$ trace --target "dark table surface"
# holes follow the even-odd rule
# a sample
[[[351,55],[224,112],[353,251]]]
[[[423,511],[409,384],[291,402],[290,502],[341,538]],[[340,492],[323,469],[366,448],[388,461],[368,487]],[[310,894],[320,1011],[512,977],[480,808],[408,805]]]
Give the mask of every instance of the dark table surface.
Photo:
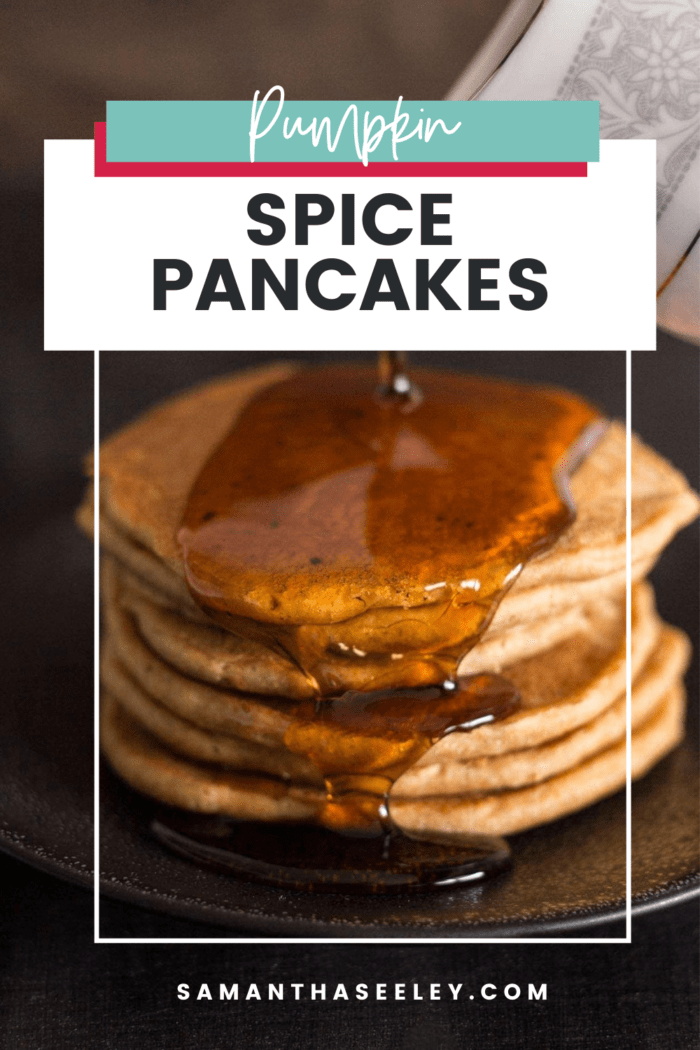
[[[5,1050],[222,1050],[238,1047],[285,1050],[334,1047],[359,1048],[520,1050],[524,1047],[578,1050],[687,1050],[697,1046],[696,993],[693,960],[698,946],[697,906],[692,903],[636,920],[632,945],[155,945],[93,945],[91,896],[9,858],[0,860],[4,891],[0,923],[0,991],[3,999],[0,1045]],[[310,982],[326,983],[330,994],[337,984],[419,982],[419,988],[441,982],[444,992],[440,1002],[310,1001],[307,988]],[[240,985],[278,983],[306,983],[305,998],[298,1002],[177,1001],[177,985],[209,983],[215,991],[221,981]],[[105,901],[109,921],[127,933],[134,924],[149,936],[216,935],[216,930],[145,913],[135,916],[131,906]],[[481,1001],[478,990],[488,981],[501,991],[508,983],[547,985],[547,1001]],[[446,1000],[448,981],[477,992],[475,999]]]

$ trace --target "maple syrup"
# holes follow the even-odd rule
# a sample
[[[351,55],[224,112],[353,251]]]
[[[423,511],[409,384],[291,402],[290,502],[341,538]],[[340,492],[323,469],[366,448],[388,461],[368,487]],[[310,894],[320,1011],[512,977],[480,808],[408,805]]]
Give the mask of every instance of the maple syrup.
[[[274,884],[363,891],[423,889],[479,879],[504,869],[508,852],[504,840],[467,836],[420,844],[395,832],[388,795],[395,780],[448,732],[462,732],[512,714],[520,700],[513,685],[497,675],[458,676],[459,662],[484,633],[499,603],[528,560],[553,544],[575,517],[566,480],[603,430],[597,411],[581,399],[559,390],[423,370],[407,376],[404,354],[382,352],[378,371],[351,367],[312,368],[262,391],[246,406],[228,435],[204,466],[190,494],[180,535],[190,593],[210,617],[234,632],[255,634],[286,654],[306,673],[316,700],[290,703],[284,746],[312,761],[324,778],[327,793],[313,829],[288,831],[219,821],[209,825],[186,815],[153,826],[161,841],[195,858]],[[334,659],[367,660],[373,676],[367,689],[337,694],[323,664],[331,647]],[[328,639],[327,620],[339,637],[365,619],[382,624],[367,649]]]
[[[510,852],[506,841],[500,837],[479,835],[462,836],[457,846],[446,842],[423,841],[395,832],[379,841],[374,838],[339,835],[313,825],[271,824],[263,822],[237,822],[223,818],[204,817],[182,811],[162,809],[151,825],[153,833],[162,844],[184,857],[222,872],[264,884],[297,890],[375,895],[439,890],[475,885],[510,868]]]
[[[367,692],[349,692],[318,704],[308,701],[295,706],[293,719],[285,734],[284,743],[289,750],[308,758],[323,772],[326,788],[326,801],[316,818],[319,824],[331,830],[377,836],[392,830],[388,796],[393,783],[435,743],[449,733],[468,730],[506,717],[519,707],[519,697],[512,683],[498,675],[482,674],[455,678],[439,685],[412,689],[385,689]]]
[[[406,351],[380,351],[378,358],[379,385],[375,395],[381,399],[398,399],[410,404],[418,404],[422,398],[420,391],[412,381],[409,376],[406,369]]]

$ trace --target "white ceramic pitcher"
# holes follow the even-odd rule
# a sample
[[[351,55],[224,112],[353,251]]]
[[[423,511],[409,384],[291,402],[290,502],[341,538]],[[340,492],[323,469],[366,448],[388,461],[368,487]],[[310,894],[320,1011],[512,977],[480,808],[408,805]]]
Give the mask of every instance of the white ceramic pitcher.
[[[652,138],[657,140],[657,323],[683,339],[700,342],[700,0],[514,0],[448,95],[448,99],[512,100],[597,100],[601,103],[600,130],[602,138]]]

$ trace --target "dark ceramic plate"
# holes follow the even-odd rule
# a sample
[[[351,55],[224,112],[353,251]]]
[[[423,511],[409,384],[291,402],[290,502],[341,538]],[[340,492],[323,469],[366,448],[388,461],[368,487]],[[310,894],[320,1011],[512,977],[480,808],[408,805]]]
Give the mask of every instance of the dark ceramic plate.
[[[428,937],[594,935],[596,924],[624,914],[625,798],[620,794],[572,817],[512,839],[514,870],[478,888],[386,899],[277,890],[243,882],[197,866],[164,850],[148,833],[149,805],[119,783],[106,768],[102,774],[101,881],[105,894],[175,915],[228,927],[237,936],[338,937]],[[0,763],[1,847],[21,858],[79,884],[90,885],[92,862],[92,666],[91,551],[67,515],[57,515],[12,542],[6,551],[5,580],[25,596],[20,609],[13,609],[5,634],[10,658],[0,719],[5,755]],[[633,855],[633,895],[636,912],[664,906],[698,892],[697,835],[697,755],[688,741],[634,788]]]
[[[43,354],[8,348],[0,361],[3,379],[2,423],[8,435],[0,462],[4,512],[0,638],[3,644],[0,715],[0,845],[18,857],[87,887],[91,884],[93,851],[92,556],[90,545],[77,534],[69,514],[83,487],[75,466],[92,436],[88,405],[92,394],[92,356],[84,353]],[[159,935],[188,936],[188,926],[174,916],[209,922],[241,936],[388,937],[540,936],[596,934],[597,925],[624,913],[624,797],[613,797],[578,815],[513,839],[514,871],[480,888],[385,900],[275,890],[238,881],[198,867],[163,850],[148,834],[148,806],[105,771],[102,784],[102,881],[105,894],[160,911]],[[698,892],[697,756],[692,725],[685,744],[634,788],[633,897],[636,911],[662,907]],[[633,422],[644,437],[698,484],[697,351],[660,335],[658,352],[634,354]],[[167,394],[234,367],[247,367],[276,354],[177,353],[102,354],[102,421],[108,432]],[[625,413],[619,354],[473,353],[415,355],[416,361],[525,379],[546,379],[582,392],[615,416]],[[653,574],[662,615],[698,638],[698,550],[697,529],[679,535]],[[106,907],[104,936],[124,936],[120,910]],[[133,910],[126,924],[132,937],[147,929],[152,917]],[[688,678],[692,709],[698,705],[697,657]]]

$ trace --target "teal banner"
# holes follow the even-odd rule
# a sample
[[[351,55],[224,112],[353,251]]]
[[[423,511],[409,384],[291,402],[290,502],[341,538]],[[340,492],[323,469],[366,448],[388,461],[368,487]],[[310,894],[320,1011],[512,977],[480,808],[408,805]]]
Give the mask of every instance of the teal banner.
[[[107,162],[307,162],[312,161],[371,162],[578,162],[599,160],[599,104],[595,102],[531,102],[361,101],[286,101],[279,91],[248,101],[115,101],[107,103]]]

